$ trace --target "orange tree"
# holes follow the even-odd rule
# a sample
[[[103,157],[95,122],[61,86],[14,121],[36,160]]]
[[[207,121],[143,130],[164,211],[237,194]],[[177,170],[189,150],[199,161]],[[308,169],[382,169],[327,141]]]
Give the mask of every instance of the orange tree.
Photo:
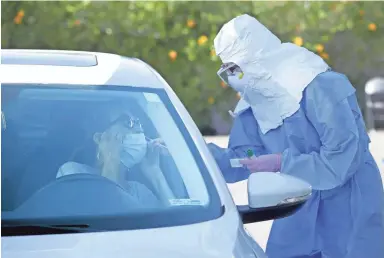
[[[179,96],[200,127],[210,124],[210,110],[214,107],[224,111],[232,106],[237,95],[220,82],[216,75],[220,62],[212,47],[214,37],[224,23],[235,16],[244,13],[249,13],[257,18],[285,41],[292,41],[298,45],[302,45],[317,53],[332,64],[333,60],[327,48],[327,44],[337,33],[350,31],[370,42],[377,42],[376,46],[383,45],[383,31],[384,18],[382,4],[378,2],[294,2],[290,1],[268,2],[252,2],[248,1],[232,2],[179,1],[175,2],[117,2],[85,1],[29,2],[25,1],[15,2],[2,1],[2,48],[11,48],[65,49],[109,52],[140,58],[150,64],[164,76]]]

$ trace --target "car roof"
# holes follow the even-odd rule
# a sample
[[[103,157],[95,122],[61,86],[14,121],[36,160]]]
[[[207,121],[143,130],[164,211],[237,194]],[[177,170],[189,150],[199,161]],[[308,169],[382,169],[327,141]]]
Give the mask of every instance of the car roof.
[[[1,83],[5,83],[22,84],[26,83],[33,84],[58,84],[81,85],[106,85],[129,86],[141,87],[162,88],[169,87],[154,69],[144,62],[136,58],[130,58],[112,54],[96,52],[56,50],[3,49],[1,52]]]

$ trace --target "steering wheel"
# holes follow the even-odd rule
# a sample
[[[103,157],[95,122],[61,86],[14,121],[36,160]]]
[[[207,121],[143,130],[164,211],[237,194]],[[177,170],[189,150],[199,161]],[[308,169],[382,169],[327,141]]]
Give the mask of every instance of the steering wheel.
[[[56,216],[61,217],[67,215],[75,216],[88,215],[95,215],[110,214],[133,212],[144,207],[118,184],[102,176],[93,174],[79,173],[64,176],[59,178],[40,189],[18,208],[16,212],[25,213],[32,217],[36,216],[40,217],[51,216]]]
[[[124,190],[122,187],[113,181],[108,179],[107,178],[97,174],[89,173],[75,173],[63,176],[62,176],[53,181],[40,190],[44,190],[43,189],[56,184],[66,184],[75,182],[84,181],[91,182],[89,181],[100,182],[104,182],[107,184],[111,184],[115,186]]]

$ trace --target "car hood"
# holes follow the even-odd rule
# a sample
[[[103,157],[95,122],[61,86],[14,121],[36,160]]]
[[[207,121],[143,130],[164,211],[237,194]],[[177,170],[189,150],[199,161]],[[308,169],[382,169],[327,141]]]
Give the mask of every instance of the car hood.
[[[2,237],[2,257],[7,258],[64,258],[68,257],[75,258],[82,258],[86,257],[99,258],[113,257],[114,258],[142,258],[163,257],[172,258],[181,257],[185,258],[242,257],[254,257],[252,247],[255,243],[249,243],[250,240],[245,235],[236,209],[225,213],[221,218],[211,221],[182,226],[164,228],[96,233],[88,233],[53,235]]]

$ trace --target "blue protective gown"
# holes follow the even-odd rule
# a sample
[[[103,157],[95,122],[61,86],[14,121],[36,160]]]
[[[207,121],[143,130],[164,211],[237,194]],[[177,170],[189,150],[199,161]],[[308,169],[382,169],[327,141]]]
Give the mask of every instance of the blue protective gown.
[[[267,246],[267,253],[270,258],[326,257],[333,258],[384,258],[384,198],[382,181],[379,170],[368,148],[370,141],[355,94],[355,90],[346,77],[339,73],[328,71],[317,76],[304,91],[300,109],[292,116],[284,120],[283,125],[263,135],[250,109],[245,110],[236,117],[230,135],[228,148],[224,149],[212,144],[208,144],[228,184],[249,178],[249,172],[244,168],[231,168],[229,159],[246,157],[245,152],[250,148],[258,155],[277,153],[283,153],[281,172],[303,179],[313,186],[313,195],[303,208],[292,216],[274,221]]]

